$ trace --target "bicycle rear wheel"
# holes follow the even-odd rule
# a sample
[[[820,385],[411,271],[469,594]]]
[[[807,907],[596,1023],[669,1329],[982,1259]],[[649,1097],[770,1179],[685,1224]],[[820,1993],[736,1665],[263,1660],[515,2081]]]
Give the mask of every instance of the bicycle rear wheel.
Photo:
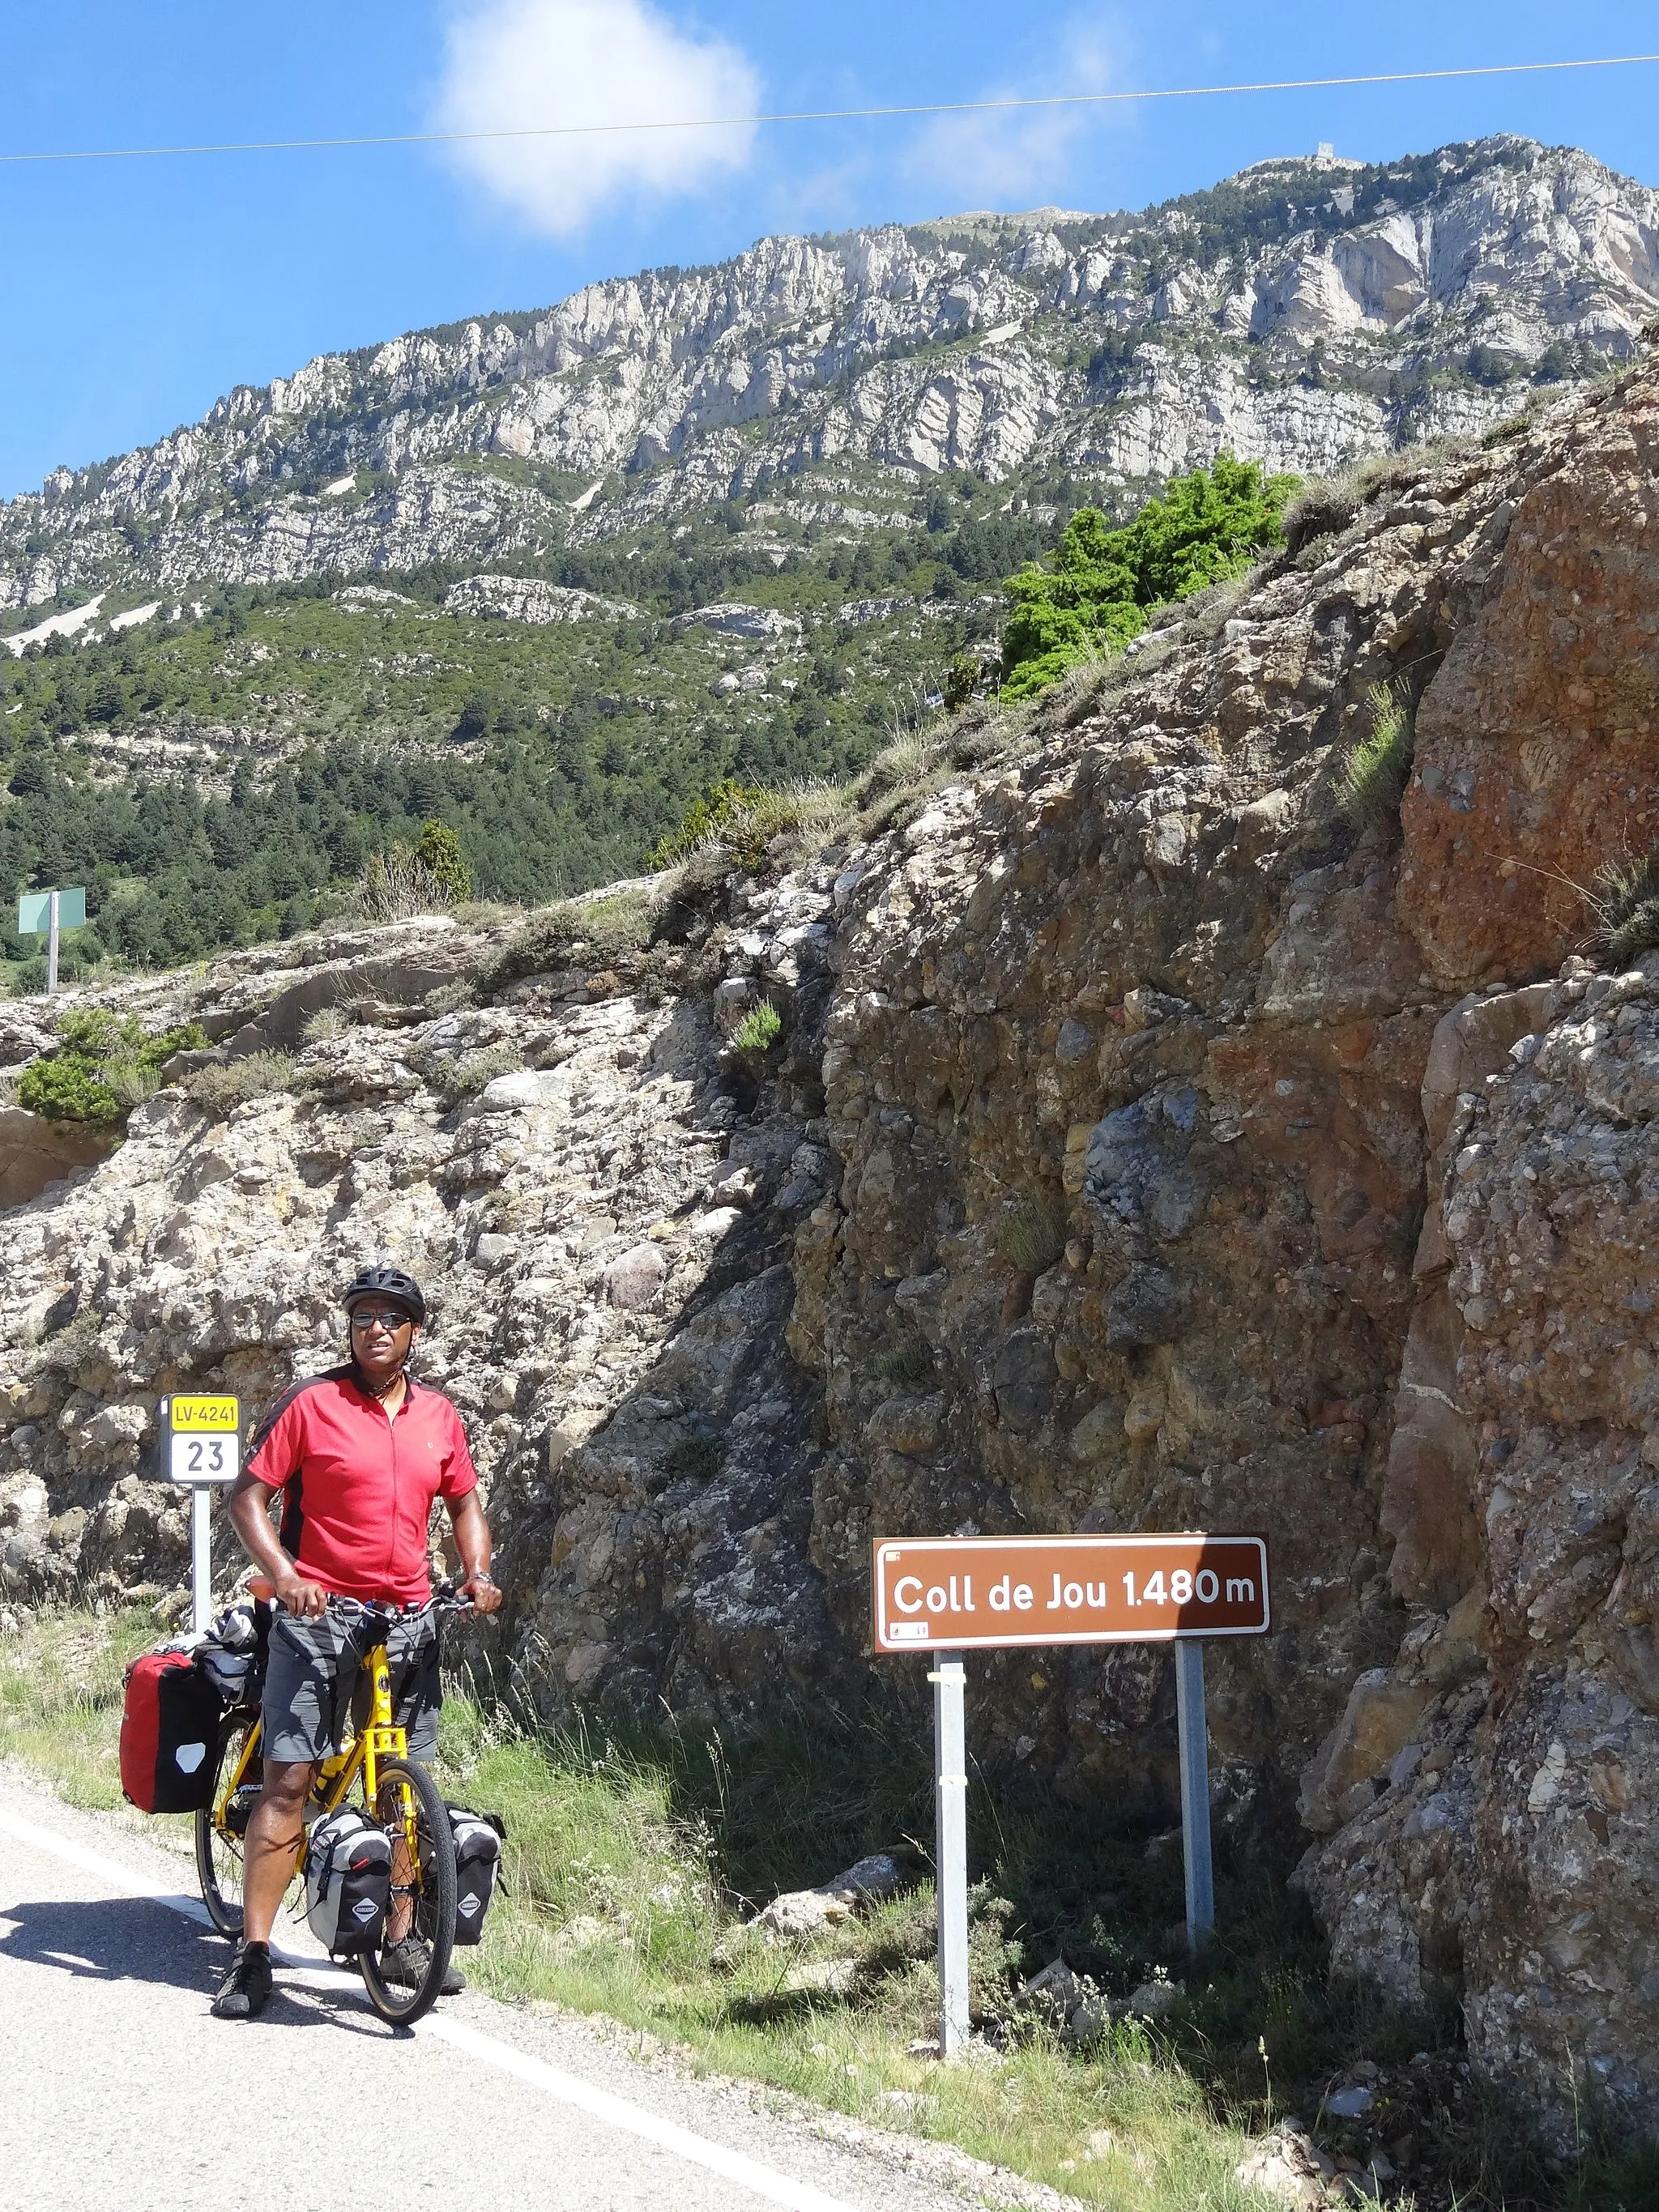
[[[424,1767],[411,1760],[388,1759],[379,1763],[376,1799],[369,1814],[390,1836],[393,1845],[392,1908],[382,1948],[362,1954],[358,1961],[371,2003],[380,2016],[394,2026],[409,2025],[423,2015],[435,2002],[450,1961],[454,1936],[457,1889],[453,1841],[449,1816],[435,1783]],[[386,1958],[401,1905],[407,1906],[408,1929],[398,1947],[400,1978],[390,1978]]]
[[[247,1821],[262,1786],[263,1762],[256,1757],[228,1805],[223,1802],[227,1786],[240,1764],[248,1737],[259,1724],[257,1712],[230,1715],[221,1727],[209,1808],[198,1810],[194,1817],[195,1851],[202,1895],[215,1928],[222,1935],[236,1939],[243,1929],[242,1889],[245,1837]]]

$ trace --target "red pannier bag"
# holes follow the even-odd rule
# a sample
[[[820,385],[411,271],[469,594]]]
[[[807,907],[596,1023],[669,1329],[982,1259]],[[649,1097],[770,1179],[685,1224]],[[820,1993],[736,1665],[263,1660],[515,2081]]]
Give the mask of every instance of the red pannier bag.
[[[125,1796],[139,1810],[160,1814],[193,1812],[210,1805],[222,1705],[220,1692],[191,1654],[174,1651],[149,1654],[139,1659],[128,1669],[119,1743],[120,1778]]]

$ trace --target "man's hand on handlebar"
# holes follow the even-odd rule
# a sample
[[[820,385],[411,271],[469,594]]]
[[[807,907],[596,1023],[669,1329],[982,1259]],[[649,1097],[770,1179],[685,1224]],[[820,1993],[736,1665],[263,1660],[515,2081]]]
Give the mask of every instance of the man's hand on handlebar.
[[[502,1593],[498,1585],[486,1574],[481,1572],[466,1576],[458,1586],[459,1592],[469,1597],[478,1613],[488,1615],[498,1609],[502,1601]]]
[[[305,1577],[296,1571],[291,1571],[276,1579],[274,1595],[288,1613],[302,1618],[319,1618],[326,1607],[328,1594],[321,1585]]]

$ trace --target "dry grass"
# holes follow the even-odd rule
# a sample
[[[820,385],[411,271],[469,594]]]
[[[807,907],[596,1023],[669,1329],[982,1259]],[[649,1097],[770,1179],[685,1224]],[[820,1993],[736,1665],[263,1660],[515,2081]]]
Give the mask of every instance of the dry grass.
[[[224,1121],[237,1106],[256,1098],[286,1092],[294,1087],[295,1072],[292,1056],[282,1051],[264,1051],[195,1069],[185,1080],[183,1087],[189,1101],[215,1121]]]

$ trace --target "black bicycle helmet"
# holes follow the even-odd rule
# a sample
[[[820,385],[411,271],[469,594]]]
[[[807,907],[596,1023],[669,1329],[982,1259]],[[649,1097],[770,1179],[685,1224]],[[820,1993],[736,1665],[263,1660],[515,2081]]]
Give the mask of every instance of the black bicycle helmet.
[[[349,1312],[360,1299],[372,1296],[389,1298],[404,1306],[418,1325],[423,1323],[427,1314],[424,1297],[419,1284],[409,1274],[392,1266],[377,1263],[362,1268],[343,1293],[342,1303]]]

